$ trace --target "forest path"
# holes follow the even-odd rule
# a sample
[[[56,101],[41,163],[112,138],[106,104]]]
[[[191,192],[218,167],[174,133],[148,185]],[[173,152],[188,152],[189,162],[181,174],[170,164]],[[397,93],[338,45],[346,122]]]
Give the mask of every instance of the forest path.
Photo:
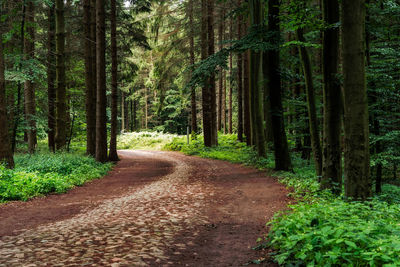
[[[265,232],[265,224],[276,211],[284,209],[288,201],[286,189],[274,180],[257,170],[226,162],[187,156],[172,152],[128,151],[118,151],[122,159],[109,175],[102,179],[93,181],[62,195],[54,195],[25,202],[13,202],[0,206],[0,266],[180,266],[240,266],[260,255],[250,248],[255,245],[255,240]]]

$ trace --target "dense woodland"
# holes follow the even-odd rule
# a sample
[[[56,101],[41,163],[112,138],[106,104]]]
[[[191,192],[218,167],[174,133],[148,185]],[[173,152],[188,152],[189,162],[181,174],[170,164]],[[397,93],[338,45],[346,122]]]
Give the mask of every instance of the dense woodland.
[[[365,200],[381,190],[382,179],[396,180],[398,174],[400,131],[399,102],[400,4],[395,0],[353,1],[323,0],[319,1],[234,1],[192,0],[182,1],[56,0],[29,0],[11,1],[1,0],[0,127],[0,158],[13,168],[13,152],[26,146],[26,152],[34,153],[39,140],[47,139],[50,151],[67,150],[73,139],[87,140],[86,151],[100,162],[117,160],[117,133],[145,129],[184,134],[189,125],[193,138],[202,133],[205,146],[218,146],[218,132],[237,134],[238,140],[254,147],[260,157],[266,157],[268,151],[274,151],[275,170],[292,170],[291,154],[300,152],[303,158],[313,160],[322,186],[340,195],[343,186],[346,197]]]

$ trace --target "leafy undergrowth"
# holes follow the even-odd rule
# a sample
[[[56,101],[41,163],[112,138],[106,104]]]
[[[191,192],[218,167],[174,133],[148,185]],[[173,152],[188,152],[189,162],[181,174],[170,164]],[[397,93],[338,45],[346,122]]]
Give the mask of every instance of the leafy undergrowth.
[[[363,203],[346,201],[341,197],[337,197],[326,191],[319,190],[319,183],[312,165],[295,154],[292,160],[294,167],[294,173],[288,172],[277,172],[273,174],[279,178],[280,182],[293,189],[291,194],[296,200],[296,204],[289,206],[289,210],[276,214],[271,222],[267,224],[270,228],[269,234],[263,239],[259,247],[272,247],[275,252],[272,256],[280,265],[295,266],[400,266],[400,187],[389,185],[383,185],[383,193],[368,202]],[[169,150],[180,151],[186,154],[229,161],[253,166],[263,170],[273,168],[273,156],[268,154],[268,159],[258,158],[255,152],[241,143],[237,142],[235,135],[221,135],[219,139],[219,146],[214,148],[205,148],[200,136],[187,145],[184,138],[177,137],[163,148]]]
[[[134,149],[157,150],[161,150],[166,144],[170,143],[173,139],[178,137],[178,135],[160,133],[158,132],[135,132],[131,133],[124,133],[118,136],[118,149]]]
[[[97,162],[92,158],[76,154],[60,153],[55,154],[49,153],[38,153],[33,155],[23,154],[15,156],[15,162],[16,166],[14,170],[9,170],[0,165],[0,202],[15,200],[21,200],[25,201],[34,197],[51,193],[62,193],[76,186],[81,185],[87,181],[104,176],[111,168],[111,164],[102,164]]]

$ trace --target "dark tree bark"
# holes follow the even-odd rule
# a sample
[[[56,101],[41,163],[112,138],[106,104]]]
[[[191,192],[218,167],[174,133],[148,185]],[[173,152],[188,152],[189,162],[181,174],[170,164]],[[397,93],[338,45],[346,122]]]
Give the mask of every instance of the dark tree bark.
[[[243,143],[243,71],[242,67],[243,61],[243,55],[240,53],[238,53],[237,65],[237,69],[238,99],[238,140]],[[237,28],[238,40],[240,40],[242,36],[242,31],[241,33],[242,26],[242,22],[243,18],[242,15],[239,15],[237,24]],[[241,6],[242,2],[241,0],[238,0],[238,6]]]
[[[308,108],[308,112],[310,131],[311,142],[314,158],[316,168],[317,176],[322,176],[322,153],[319,133],[318,120],[316,111],[314,87],[312,74],[312,70],[310,58],[307,49],[302,44],[299,48],[299,52],[303,71],[305,79],[307,102]],[[297,35],[297,39],[301,42],[305,42],[303,34],[303,29],[299,28],[296,33]]]
[[[211,75],[209,79],[209,96],[211,112],[211,146],[218,146],[218,139],[217,118],[216,95],[216,87],[215,76]],[[208,31],[207,29],[208,37],[208,55],[210,56],[215,53],[215,49],[214,26],[214,0],[208,0],[207,11],[207,23]]]
[[[67,108],[66,97],[65,56],[65,30],[64,7],[64,0],[56,0],[55,6],[56,10],[56,55],[57,53],[56,62],[56,80],[57,84],[56,101],[56,138],[55,136],[56,148],[58,150],[64,148],[66,144],[67,138]]]
[[[228,105],[228,130],[229,134],[233,134],[233,123],[232,119],[233,113],[233,55],[234,54],[230,53],[229,58],[229,76],[230,84],[229,82]],[[230,23],[229,38],[231,41],[233,38],[233,23],[232,19],[230,19]],[[224,112],[225,114],[225,110],[224,108]]]
[[[281,79],[280,72],[280,52],[277,45],[277,48],[268,52],[267,58],[269,62],[269,74],[267,78],[270,85],[270,94],[271,118],[273,133],[275,161],[275,170],[289,170],[292,168],[291,161],[289,154],[288,146],[283,116]],[[276,42],[279,42],[280,37],[279,4],[279,0],[270,0],[268,3],[268,23],[269,31],[275,34]]]
[[[28,127],[27,133],[28,141],[28,153],[34,153],[37,140],[36,133],[36,127],[35,112],[36,108],[35,91],[34,82],[31,80],[26,80],[24,86],[25,110],[25,114]],[[27,21],[26,26],[28,37],[25,38],[24,43],[24,50],[26,59],[34,59],[35,47],[34,43],[35,37],[35,30],[34,26],[35,20],[35,7],[33,2],[29,1],[27,5],[27,10],[26,19]]]
[[[0,163],[6,163],[6,168],[13,168],[14,166],[13,154],[12,152],[11,145],[9,137],[9,133],[7,113],[6,95],[5,76],[4,71],[5,73],[5,66],[3,48],[4,44],[3,43],[3,30],[0,26]]]
[[[195,37],[194,28],[193,7],[193,0],[189,0],[188,7],[189,18],[190,36],[190,64],[193,65],[195,64],[195,56],[194,35]],[[198,132],[197,125],[197,117],[196,96],[196,87],[192,87],[191,90],[191,127],[192,133],[196,133]]]
[[[252,142],[251,137],[251,130],[250,109],[250,78],[249,55],[249,51],[246,51],[244,55],[243,66],[244,67],[243,72],[243,81],[244,111],[244,132],[246,139],[246,143],[249,147],[250,146]]]
[[[322,170],[321,189],[331,189],[335,194],[340,194],[342,186],[341,159],[341,147],[340,143],[341,125],[341,119],[342,99],[340,84],[338,77],[339,66],[338,62],[339,48],[339,28],[328,28],[323,33],[323,73],[324,83],[323,87],[324,91],[324,128],[323,151],[323,163]],[[339,4],[338,0],[323,0],[323,15],[325,23],[329,25],[333,25],[339,22]]]
[[[117,71],[118,65],[117,59],[116,24],[116,0],[111,0],[111,12],[110,16],[111,20],[111,48],[112,70],[112,81],[111,104],[111,131],[110,138],[109,161],[119,161],[117,150],[117,139],[118,123],[117,119],[118,113],[118,94]]]
[[[106,90],[106,65],[105,52],[106,48],[105,33],[105,0],[96,0],[96,60],[97,68],[96,66],[97,76],[97,91],[96,114],[96,160],[100,162],[107,162],[107,131],[106,124],[107,120],[106,109],[107,105]]]
[[[55,144],[56,122],[56,114],[55,110],[56,100],[56,92],[55,83],[56,75],[54,66],[56,65],[55,50],[55,6],[51,4],[48,8],[48,29],[47,52],[47,74],[48,96],[48,144],[50,151],[55,152]]]
[[[219,85],[218,87],[219,91],[218,96],[218,121],[217,119],[218,127],[218,131],[221,131],[223,126],[226,127],[223,123],[225,112],[225,105],[223,104],[224,96],[224,70],[222,67],[219,74]],[[225,15],[225,7],[223,3],[222,2],[220,9],[220,21],[218,29],[218,35],[219,49],[222,50],[223,48],[224,30],[225,23],[224,19]]]
[[[86,151],[87,155],[95,156],[95,147],[96,125],[96,91],[95,74],[93,61],[96,62],[95,55],[93,49],[94,44],[95,46],[95,39],[93,39],[92,26],[92,22],[96,15],[94,9],[95,11],[93,4],[91,0],[84,0],[84,23],[85,45],[85,70],[86,92],[86,97],[85,101],[86,109],[86,133],[87,138]]]
[[[372,196],[370,173],[368,114],[368,108],[366,88],[365,65],[365,40],[364,36],[365,16],[365,0],[355,0],[351,1],[341,1],[342,14],[341,18],[342,24],[342,51],[343,73],[344,100],[345,120],[345,153],[344,157],[345,167],[345,196],[350,199],[359,200],[365,200]]]

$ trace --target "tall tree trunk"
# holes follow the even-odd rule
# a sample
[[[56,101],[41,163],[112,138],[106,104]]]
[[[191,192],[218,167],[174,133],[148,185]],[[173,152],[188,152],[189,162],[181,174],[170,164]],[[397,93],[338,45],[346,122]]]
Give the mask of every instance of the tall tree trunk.
[[[125,123],[125,108],[126,110],[125,103],[126,103],[125,98],[125,92],[123,91],[121,91],[121,127],[122,131],[125,131],[126,126]]]
[[[238,99],[238,140],[243,143],[243,77],[242,73],[243,55],[240,53],[238,53],[237,65],[237,69]],[[240,40],[242,36],[242,31],[241,33],[242,26],[242,22],[243,18],[242,15],[239,15],[237,25],[238,40]],[[238,1],[238,6],[240,7],[243,1],[239,0]]]
[[[106,90],[106,65],[105,52],[106,48],[105,37],[105,0],[96,0],[96,60],[97,68],[96,67],[97,74],[97,91],[96,114],[96,160],[100,162],[107,162],[107,131],[106,124],[107,120],[106,109],[107,105]]]
[[[323,33],[323,73],[324,83],[323,87],[324,91],[324,118],[323,159],[321,189],[330,188],[335,194],[340,194],[342,186],[341,161],[341,147],[340,143],[341,125],[341,113],[342,107],[341,98],[342,100],[340,84],[338,77],[339,34],[339,28],[327,28]],[[339,4],[338,0],[323,0],[323,14],[324,20],[327,25],[333,25],[339,23]]]
[[[56,92],[55,83],[56,75],[54,66],[56,65],[55,52],[55,6],[51,4],[48,8],[48,25],[47,56],[47,74],[48,96],[48,144],[50,151],[55,152],[55,144],[56,122],[56,114],[55,110],[56,100]]]
[[[368,117],[368,109],[366,88],[365,65],[365,40],[364,36],[365,16],[365,0],[355,0],[351,1],[341,1],[342,17],[341,16],[342,25],[342,47],[343,75],[345,122],[345,153],[344,157],[345,169],[345,197],[358,200],[364,200],[372,196],[370,174],[369,140]]]
[[[13,154],[12,151],[9,136],[9,132],[7,114],[6,96],[5,73],[5,67],[3,47],[4,46],[3,41],[3,30],[0,26],[0,164],[4,162],[8,165],[5,166],[12,169],[14,166]],[[0,16],[4,14],[1,11]]]
[[[249,51],[244,52],[243,68],[244,66],[243,73],[243,81],[244,111],[243,109],[244,115],[244,133],[246,138],[246,142],[247,146],[250,146],[252,142],[251,137],[251,130],[250,109],[250,77],[249,56]]]
[[[110,140],[109,161],[119,161],[117,150],[117,142],[118,122],[117,118],[118,114],[118,94],[117,71],[118,65],[117,59],[116,24],[116,18],[117,14],[116,9],[116,0],[111,0],[111,12],[110,16],[111,20],[111,48],[112,70],[112,81],[111,104],[111,129]]]
[[[92,21],[95,20],[95,10],[93,4],[91,0],[84,0],[84,19],[85,41],[85,70],[86,92],[86,97],[85,101],[86,109],[86,134],[87,138],[86,151],[87,155],[95,156],[95,147],[96,125],[96,85],[95,80],[96,80],[93,61],[96,62],[95,55],[93,50],[93,46],[95,46],[95,38],[93,38],[92,27]]]
[[[211,146],[218,146],[218,137],[217,118],[216,95],[216,87],[215,76],[211,75],[209,79],[209,96],[211,113]],[[207,23],[208,31],[207,29],[208,37],[208,55],[210,56],[215,53],[215,49],[214,26],[214,0],[208,0],[207,11]]]
[[[193,0],[189,0],[188,6],[189,17],[190,39],[190,64],[193,65],[195,64],[195,57],[194,36],[195,36],[194,29],[193,7]],[[197,117],[196,96],[196,87],[193,86],[191,89],[191,127],[192,133],[196,133],[198,132],[197,125]]]
[[[280,70],[280,52],[278,46],[280,38],[279,4],[279,0],[270,0],[268,3],[268,24],[270,32],[274,33],[277,48],[273,50],[268,51],[268,55],[267,58],[269,62],[269,74],[267,78],[270,85],[270,94],[271,118],[273,133],[274,144],[275,164],[275,170],[290,170],[292,167],[289,152],[283,116],[282,97],[282,92]]]
[[[14,152],[16,147],[16,144],[17,132],[20,120],[21,112],[21,98],[22,98],[21,94],[22,88],[21,83],[18,83],[17,88],[17,103],[15,115],[15,121],[14,121],[12,137],[11,142],[12,151]],[[26,0],[23,0],[22,5],[22,15],[20,31],[20,50],[21,56],[24,52],[24,42],[25,30],[26,8]],[[20,62],[19,65],[19,70],[21,70],[22,66]]]
[[[218,131],[221,131],[223,126],[223,119],[225,111],[223,103],[224,93],[223,95],[224,83],[224,70],[221,66],[221,69],[219,75],[219,83],[218,90],[219,88],[218,97],[218,121],[217,119],[218,127]],[[225,27],[224,23],[225,17],[225,7],[223,2],[220,7],[220,21],[218,29],[218,34],[219,50],[223,50],[223,43]]]
[[[65,57],[65,31],[64,8],[64,0],[56,0],[55,6],[56,10],[56,74],[57,91],[56,94],[56,135],[55,139],[56,145],[56,149],[60,149],[64,148],[66,144],[67,134],[67,111],[66,96]]]
[[[28,127],[27,133],[28,141],[28,153],[34,153],[37,140],[36,139],[36,125],[35,112],[36,108],[35,97],[35,93],[34,82],[31,80],[26,80],[24,86],[25,108],[25,114]],[[35,20],[35,7],[33,1],[29,1],[27,7],[27,15],[26,19],[27,21],[26,25],[27,32],[29,36],[25,37],[24,46],[24,50],[26,59],[33,59],[34,57],[35,47],[34,43],[35,37],[35,30],[34,26]]]
[[[232,119],[233,113],[233,55],[234,54],[230,53],[229,58],[229,81],[230,81],[229,85],[228,112],[228,126],[229,124],[228,130],[229,134],[233,134],[233,123]],[[230,19],[229,39],[233,41],[233,21],[234,20]],[[224,112],[225,114],[225,109]]]
[[[315,96],[310,58],[307,49],[302,44],[299,48],[299,52],[303,71],[305,79],[307,102],[308,108],[308,112],[310,131],[311,143],[313,152],[317,175],[320,176],[322,175],[322,152],[321,148],[319,132],[318,121],[316,110],[315,100]],[[305,42],[303,34],[303,29],[300,28],[296,30],[297,38],[300,42]]]

